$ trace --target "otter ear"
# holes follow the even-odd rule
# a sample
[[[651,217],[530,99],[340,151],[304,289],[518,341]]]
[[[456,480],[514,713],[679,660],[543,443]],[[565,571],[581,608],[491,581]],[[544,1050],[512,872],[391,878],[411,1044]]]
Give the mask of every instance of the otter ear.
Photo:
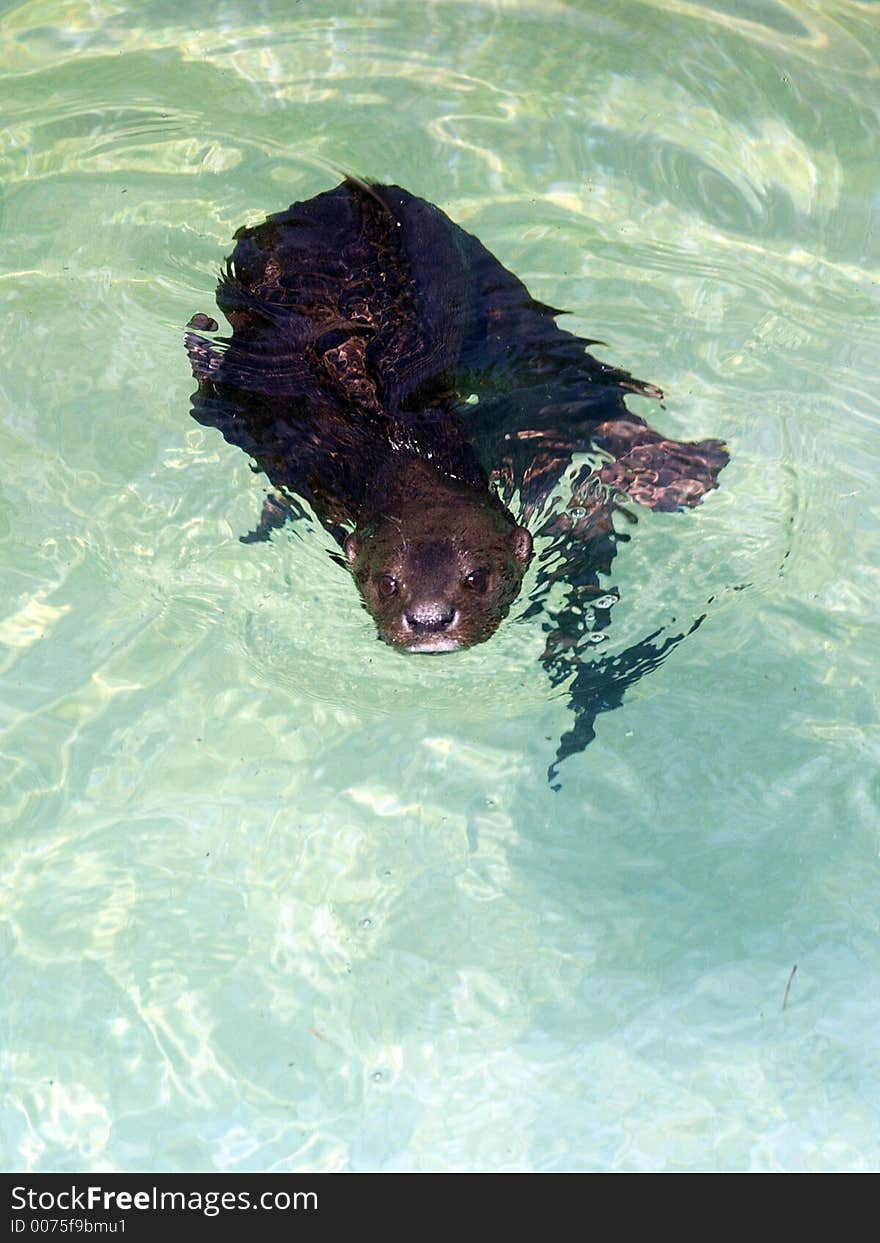
[[[352,566],[356,565],[361,550],[360,543],[355,534],[349,534],[344,543],[344,550],[348,560]]]
[[[532,538],[528,530],[524,527],[514,527],[512,535],[512,551],[515,559],[524,564],[530,560],[533,548],[533,543]]]

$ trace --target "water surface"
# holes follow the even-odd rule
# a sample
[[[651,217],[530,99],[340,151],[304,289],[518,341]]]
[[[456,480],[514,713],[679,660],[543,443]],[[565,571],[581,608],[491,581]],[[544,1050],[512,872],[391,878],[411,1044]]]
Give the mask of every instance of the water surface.
[[[0,11],[1,330],[0,525],[2,716],[0,808],[0,1163],[12,1170],[864,1169],[880,1161],[876,554],[878,37],[874,5],[853,3],[424,3],[67,3],[32,0]],[[725,436],[733,454],[718,491],[692,514],[642,514],[608,584],[621,590],[609,645],[708,613],[704,625],[597,723],[597,740],[562,766],[562,790],[551,792],[545,772],[571,714],[540,672],[541,624],[507,623],[488,645],[451,657],[410,660],[381,645],[322,534],[286,530],[267,545],[242,546],[267,489],[241,454],[191,420],[182,328],[194,311],[212,311],[215,276],[236,228],[335,184],[335,167],[398,183],[442,206],[584,335],[604,340],[602,357],[665,389],[665,410],[631,397],[630,407],[678,439]]]

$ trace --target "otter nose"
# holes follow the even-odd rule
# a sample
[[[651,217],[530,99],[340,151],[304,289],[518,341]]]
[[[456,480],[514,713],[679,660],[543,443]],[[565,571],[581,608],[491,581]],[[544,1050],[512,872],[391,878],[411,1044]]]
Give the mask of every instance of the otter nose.
[[[406,622],[413,631],[424,633],[438,632],[448,628],[455,619],[456,611],[453,606],[446,607],[435,604],[423,604],[404,614]]]

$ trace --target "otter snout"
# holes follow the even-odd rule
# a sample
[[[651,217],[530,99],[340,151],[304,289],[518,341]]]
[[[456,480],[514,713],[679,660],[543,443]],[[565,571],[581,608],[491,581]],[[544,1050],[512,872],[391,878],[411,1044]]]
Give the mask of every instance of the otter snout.
[[[452,605],[444,607],[440,604],[428,604],[420,605],[411,611],[404,612],[404,622],[412,630],[418,632],[436,632],[444,630],[454,624],[457,614],[456,608]]]

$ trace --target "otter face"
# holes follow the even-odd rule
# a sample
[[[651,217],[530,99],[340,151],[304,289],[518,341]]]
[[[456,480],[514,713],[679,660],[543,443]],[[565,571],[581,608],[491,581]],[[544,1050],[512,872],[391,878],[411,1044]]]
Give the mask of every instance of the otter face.
[[[375,620],[381,637],[394,646],[413,652],[433,653],[457,650],[477,644],[490,637],[506,614],[517,595],[532,552],[532,540],[527,529],[498,521],[497,513],[470,514],[454,534],[431,537],[422,531],[409,538],[401,522],[386,522],[365,533],[357,532],[346,539],[345,550],[366,607]]]

